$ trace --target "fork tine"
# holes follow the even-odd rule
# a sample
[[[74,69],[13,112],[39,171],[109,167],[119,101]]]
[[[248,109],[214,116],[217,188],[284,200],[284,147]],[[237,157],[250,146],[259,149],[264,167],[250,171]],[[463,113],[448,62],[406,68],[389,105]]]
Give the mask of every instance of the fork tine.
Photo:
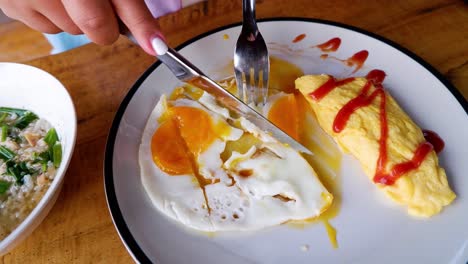
[[[263,71],[262,80],[262,84],[263,88],[262,90],[261,99],[263,102],[263,104],[266,104],[267,96],[268,98],[269,86],[269,62],[267,66],[263,68],[262,73]]]
[[[241,100],[245,102],[246,101],[246,97],[247,95],[245,89],[245,80],[243,72],[236,68],[235,69],[235,71],[236,85],[238,89],[238,96]]]
[[[254,70],[251,66],[245,73],[244,71],[245,77],[245,81],[247,94],[246,103],[249,104],[252,102],[256,102],[254,100],[254,93],[255,85],[253,77],[254,73]]]
[[[261,99],[260,94],[261,96],[261,91],[262,87],[260,85],[259,78],[260,80],[261,70],[256,66],[258,65],[253,66],[255,67],[252,75],[253,75],[253,92],[253,97],[252,99],[255,105],[257,105],[260,103]]]

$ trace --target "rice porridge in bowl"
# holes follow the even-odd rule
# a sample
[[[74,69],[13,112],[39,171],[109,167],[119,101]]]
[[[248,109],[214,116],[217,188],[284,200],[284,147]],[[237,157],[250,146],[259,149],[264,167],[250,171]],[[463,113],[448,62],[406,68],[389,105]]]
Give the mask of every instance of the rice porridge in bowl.
[[[0,100],[0,256],[6,254],[32,233],[46,217],[57,200],[65,178],[65,173],[70,162],[76,140],[77,122],[76,113],[72,99],[66,88],[52,75],[38,68],[22,64],[0,62],[0,89],[2,93]]]
[[[56,168],[58,168],[61,162],[62,152],[62,147],[55,130],[48,121],[39,117],[31,111],[20,109],[0,107],[0,128],[1,126],[0,144],[0,240],[2,240],[8,235],[25,219],[38,203],[48,189],[56,174]]]

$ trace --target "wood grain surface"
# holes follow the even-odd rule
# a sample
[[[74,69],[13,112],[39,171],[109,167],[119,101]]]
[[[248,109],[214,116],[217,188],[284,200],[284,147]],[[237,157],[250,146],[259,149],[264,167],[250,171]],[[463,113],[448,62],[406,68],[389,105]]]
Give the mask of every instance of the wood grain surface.
[[[55,56],[45,56],[50,48],[40,34],[27,29],[18,22],[0,26],[0,61],[19,61],[44,69],[58,78],[67,88],[73,99],[78,113],[78,135],[76,148],[65,179],[64,187],[56,204],[48,216],[32,235],[11,252],[0,258],[0,263],[132,263],[115,230],[106,204],[103,182],[103,157],[107,134],[114,115],[121,101],[133,83],[155,59],[147,55],[123,37],[111,46],[103,47],[91,44]],[[319,18],[345,23],[376,33],[396,42],[419,55],[442,73],[468,98],[468,6],[462,1],[449,0],[375,1],[356,0],[352,1],[278,0],[258,0],[257,16],[261,18],[284,16]],[[211,0],[187,8],[161,18],[160,23],[170,44],[175,46],[197,35],[220,26],[241,21],[241,0]],[[28,46],[24,42],[34,43],[35,35],[37,46]]]
[[[21,62],[45,56],[49,54],[52,48],[45,38],[41,33],[32,30],[19,22],[12,22],[5,24],[0,24],[0,62]]]

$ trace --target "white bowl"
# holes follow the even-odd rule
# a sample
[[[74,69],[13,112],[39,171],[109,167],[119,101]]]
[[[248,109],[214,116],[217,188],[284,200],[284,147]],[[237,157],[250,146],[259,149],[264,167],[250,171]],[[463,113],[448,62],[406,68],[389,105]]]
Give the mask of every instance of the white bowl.
[[[42,221],[46,216],[54,204],[60,192],[64,178],[66,170],[69,164],[75,144],[77,127],[76,112],[71,98],[64,86],[54,77],[47,72],[31,66],[13,63],[0,63],[0,106],[21,108],[33,111],[40,117],[46,119],[57,131],[63,147],[62,154],[62,162],[51,185],[38,204],[20,225],[2,241],[0,241],[0,256],[5,254],[27,237]]]

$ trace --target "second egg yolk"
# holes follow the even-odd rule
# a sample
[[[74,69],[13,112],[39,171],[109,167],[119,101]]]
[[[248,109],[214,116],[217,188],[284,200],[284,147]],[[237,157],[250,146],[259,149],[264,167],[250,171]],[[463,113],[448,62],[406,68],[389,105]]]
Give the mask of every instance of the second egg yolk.
[[[298,108],[294,94],[289,94],[280,98],[275,102],[273,104],[268,114],[268,119],[277,126],[289,135],[295,139],[299,141],[299,117]]]

